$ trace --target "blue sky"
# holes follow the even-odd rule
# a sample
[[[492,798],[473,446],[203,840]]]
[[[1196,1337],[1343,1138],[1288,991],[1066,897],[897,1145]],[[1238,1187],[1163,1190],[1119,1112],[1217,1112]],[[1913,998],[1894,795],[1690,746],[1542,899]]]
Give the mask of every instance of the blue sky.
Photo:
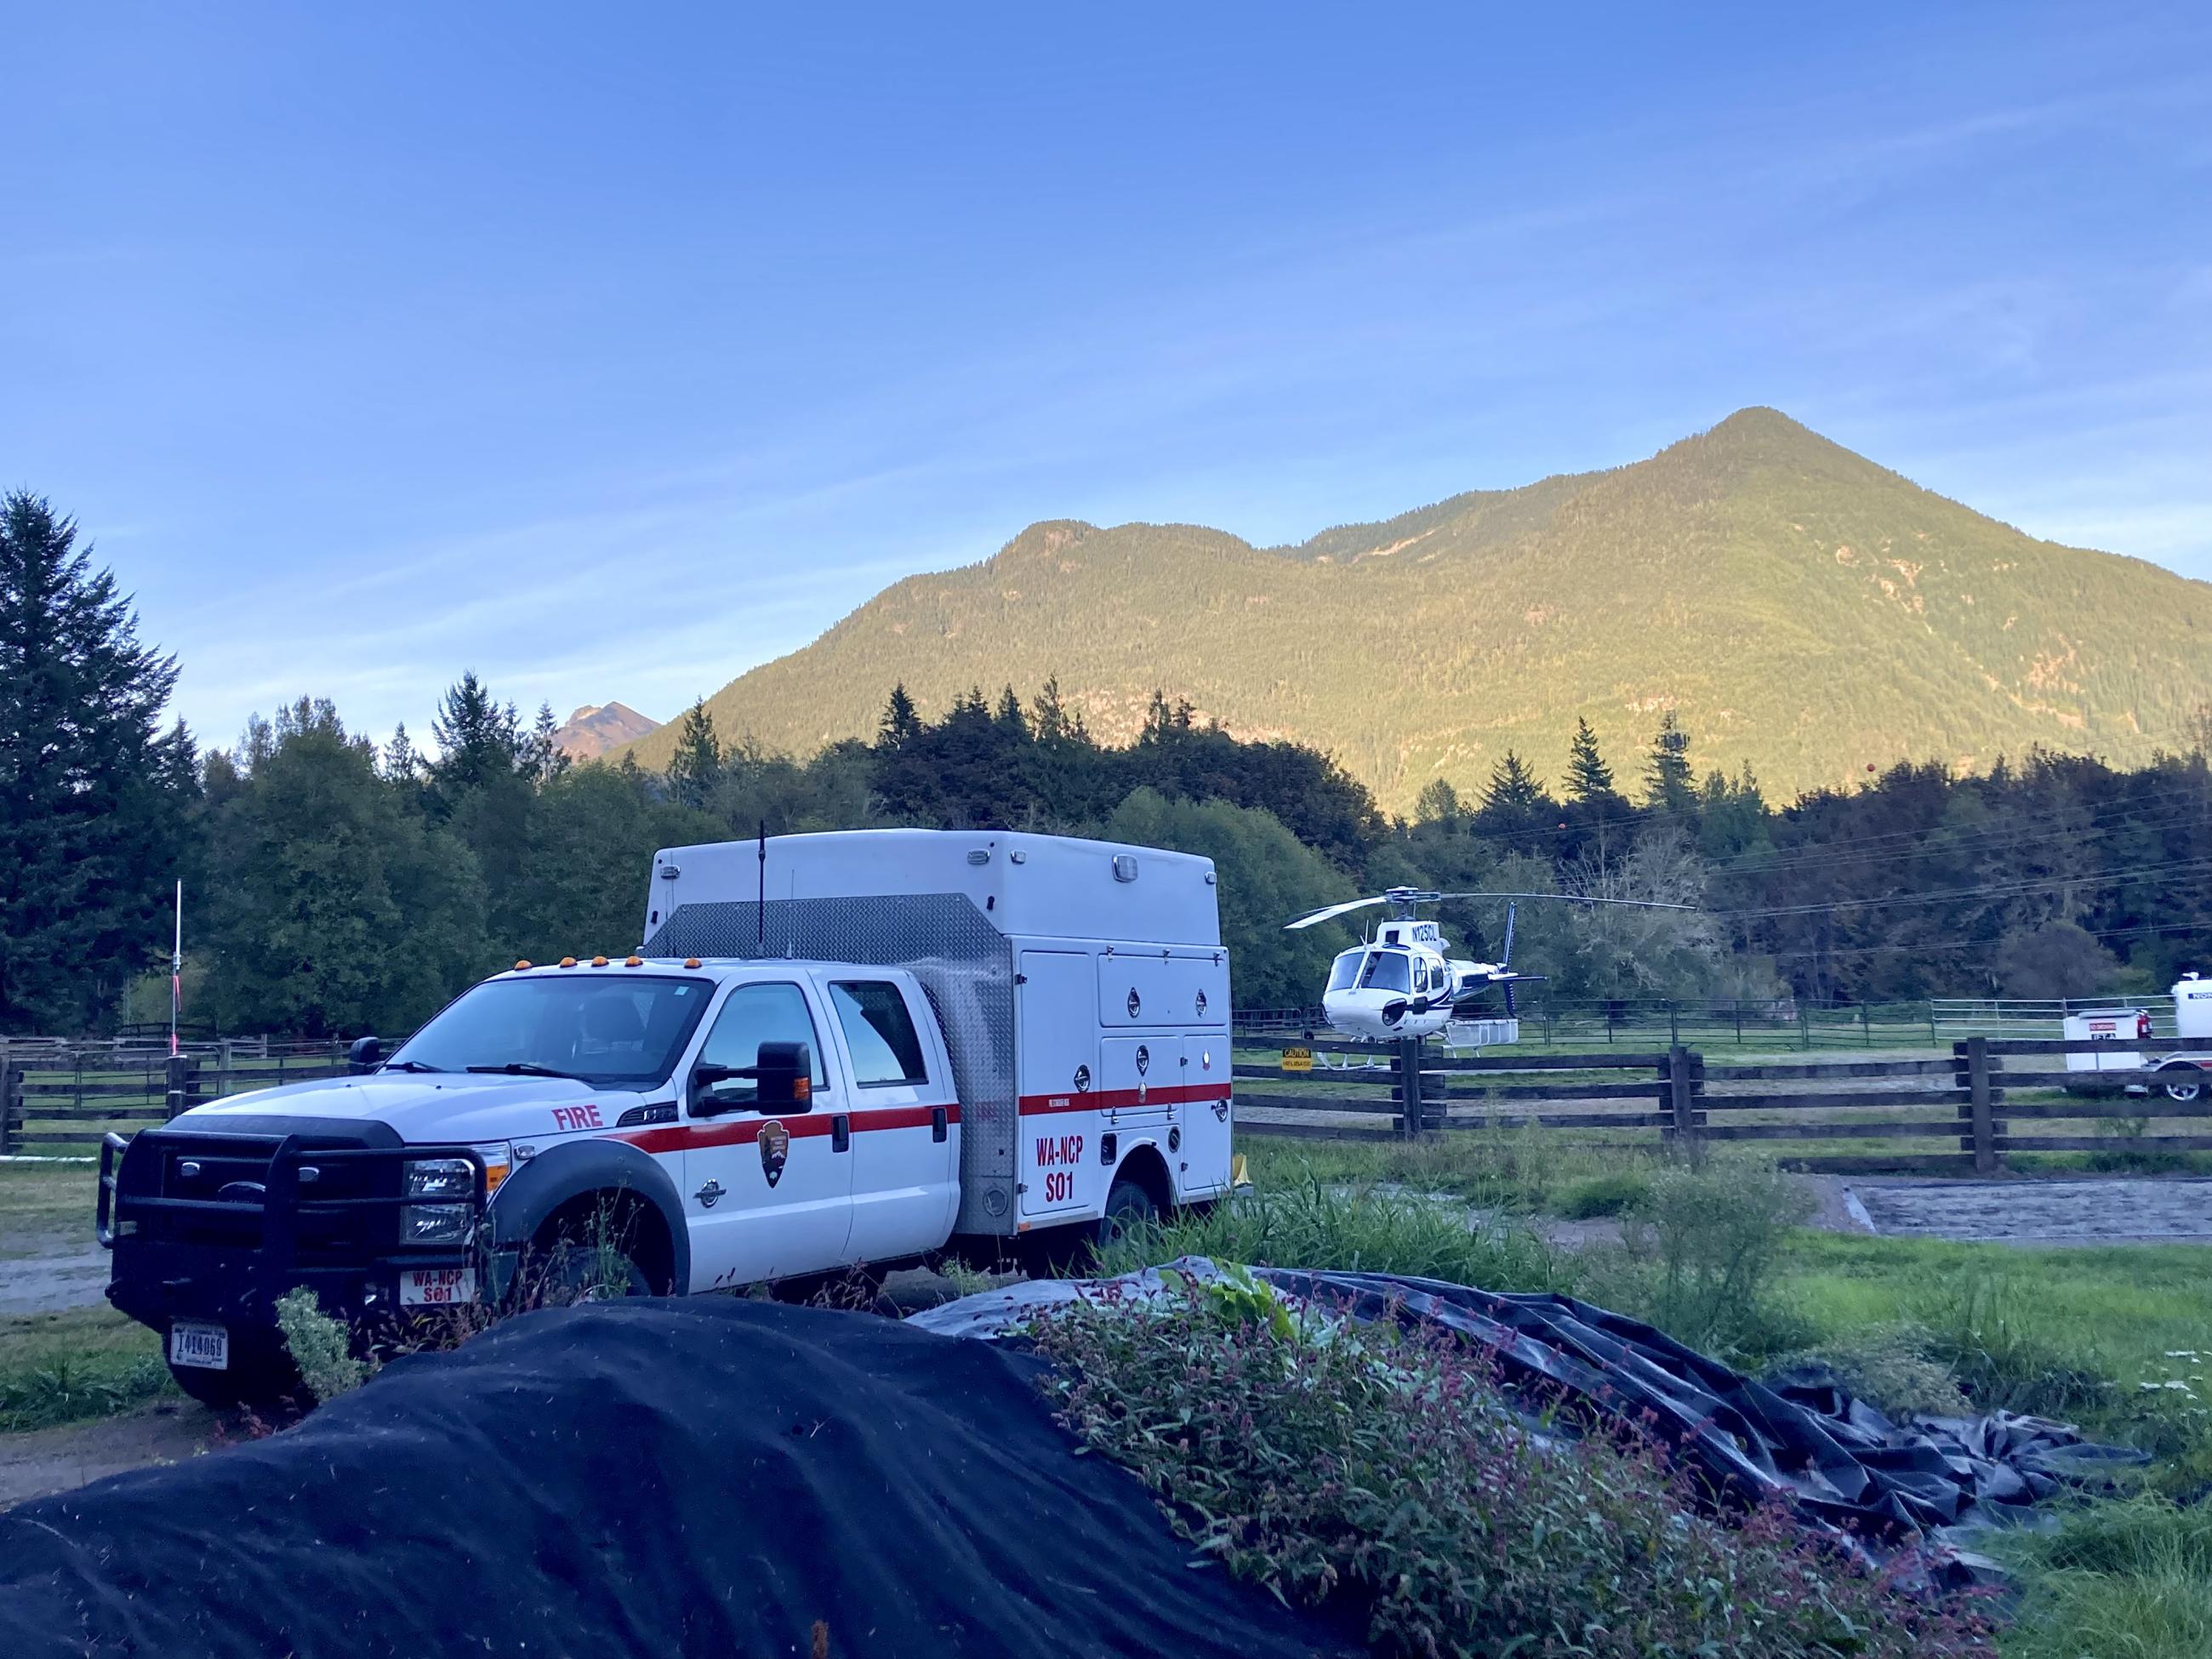
[[[1191,520],[1274,543],[1476,488],[1635,459],[1747,404],[1771,404],[1933,488],[2037,532],[2212,576],[2212,10],[2198,6],[782,8],[561,6],[7,7],[9,82],[0,112],[0,476],[70,511],[137,597],[145,633],[183,658],[178,708],[208,739],[301,692],[331,696],[356,728],[425,732],[438,691],[466,666],[526,708],[622,699],[661,719],[751,664],[797,647],[899,574],[980,559],[1036,518]]]

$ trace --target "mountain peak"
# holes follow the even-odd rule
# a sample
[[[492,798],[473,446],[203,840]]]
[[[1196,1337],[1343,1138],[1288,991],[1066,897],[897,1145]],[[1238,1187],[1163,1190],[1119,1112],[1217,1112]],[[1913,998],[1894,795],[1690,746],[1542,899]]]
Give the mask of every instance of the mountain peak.
[[[594,759],[658,729],[659,724],[617,700],[606,705],[586,705],[579,708],[554,734],[555,747],[574,761]]]
[[[1258,550],[1225,532],[1187,526],[1045,520],[1025,528],[989,563],[899,581],[810,647],[750,672],[708,701],[717,726],[799,754],[873,731],[895,681],[926,710],[944,709],[974,684],[1033,690],[1052,678],[1103,739],[1133,740],[1154,690],[1189,698],[1239,735],[1293,738],[1329,750],[1389,807],[1403,810],[1432,778],[1478,792],[1509,746],[1555,780],[1578,717],[1589,720],[1620,775],[1633,776],[1663,708],[1680,715],[1699,774],[1748,765],[1778,794],[1863,780],[1868,766],[1934,758],[1966,770],[2039,746],[2131,763],[2189,747],[2192,708],[2212,700],[2212,587],[2131,560],[2043,543],[1915,485],[1770,407],[1748,407],[1643,462],[1449,498],[1379,522],[1339,526],[1297,546]],[[637,745],[641,764],[665,765],[676,734],[665,731]]]

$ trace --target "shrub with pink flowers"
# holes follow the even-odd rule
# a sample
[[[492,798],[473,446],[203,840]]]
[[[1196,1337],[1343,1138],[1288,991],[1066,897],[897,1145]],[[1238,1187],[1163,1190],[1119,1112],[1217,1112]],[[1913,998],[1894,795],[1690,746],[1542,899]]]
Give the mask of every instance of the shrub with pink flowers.
[[[1801,1528],[1780,1500],[1725,1519],[1717,1516],[1658,1442],[1634,1425],[1577,1436],[1534,1431],[1499,1386],[1494,1357],[1440,1331],[1351,1323],[1236,1273],[1149,1303],[1101,1293],[1042,1320],[1031,1334],[1053,1367],[1046,1382],[1066,1424],[1089,1447],[1132,1468],[1197,1549],[1292,1603],[1365,1619],[1369,1642],[1382,1653],[1494,1659],[1810,1659],[1836,1656],[1929,1659],[1995,1652],[1979,1602],[1910,1594],[1897,1569],[1873,1572],[1847,1551]]]

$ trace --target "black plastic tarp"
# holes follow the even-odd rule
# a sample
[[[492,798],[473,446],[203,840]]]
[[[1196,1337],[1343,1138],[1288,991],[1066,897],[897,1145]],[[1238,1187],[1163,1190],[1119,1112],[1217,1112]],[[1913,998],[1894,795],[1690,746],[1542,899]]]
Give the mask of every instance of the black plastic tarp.
[[[0,1511],[0,1653],[12,1659],[88,1655],[365,1657],[370,1656],[808,1656],[822,1637],[833,1658],[1144,1655],[1287,1659],[1348,1645],[1214,1568],[1199,1569],[1133,1477],[1102,1459],[1078,1457],[1036,1385],[1034,1358],[872,1316],[711,1297],[588,1306],[520,1317],[449,1353],[407,1358],[284,1433]]]
[[[1925,1419],[1899,1425],[1811,1371],[1771,1387],[1694,1352],[1650,1326],[1562,1295],[1498,1293],[1419,1278],[1379,1273],[1255,1269],[1255,1274],[1291,1295],[1326,1303],[1352,1319],[1432,1322],[1495,1351],[1503,1382],[1534,1409],[1562,1403],[1583,1410],[1648,1419],[1719,1496],[1741,1501],[1771,1490],[1788,1492],[1808,1520],[1876,1544],[2019,1519],[2028,1505],[2051,1494],[2060,1479],[2143,1459],[2130,1449],[2089,1445],[2071,1425],[2002,1413],[1980,1419]],[[1091,1289],[1094,1280],[1024,1283],[915,1314],[907,1322],[951,1335],[995,1337]],[[1116,1280],[1125,1295],[1157,1295],[1165,1287],[1155,1269]],[[1175,1265],[1184,1274],[1211,1276],[1212,1262],[1188,1258]]]

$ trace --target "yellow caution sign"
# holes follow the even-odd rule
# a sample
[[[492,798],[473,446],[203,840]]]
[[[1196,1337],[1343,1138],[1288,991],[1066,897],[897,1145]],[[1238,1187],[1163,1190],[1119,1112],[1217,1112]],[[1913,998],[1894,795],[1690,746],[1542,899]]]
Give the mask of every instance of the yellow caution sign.
[[[1286,1073],[1301,1073],[1312,1071],[1315,1066],[1311,1048],[1300,1046],[1285,1047],[1281,1058],[1281,1070]]]

